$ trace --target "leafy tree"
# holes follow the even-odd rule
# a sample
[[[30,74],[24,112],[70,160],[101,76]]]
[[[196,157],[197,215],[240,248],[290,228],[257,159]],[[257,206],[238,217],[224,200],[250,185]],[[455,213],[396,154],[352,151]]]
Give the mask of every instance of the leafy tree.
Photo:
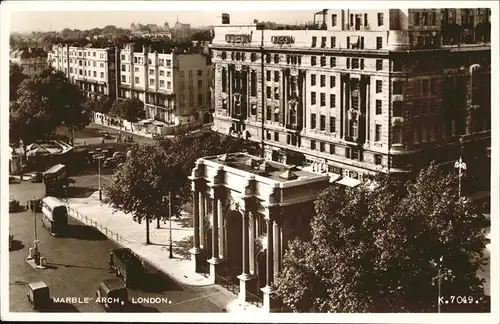
[[[31,77],[23,81],[19,87],[17,103],[10,106],[10,123],[11,135],[14,135],[16,139],[21,138],[28,143],[34,140],[48,137],[59,125],[64,124],[70,128],[74,127],[79,128],[83,127],[90,122],[90,112],[86,110],[83,104],[84,98],[79,88],[68,80],[64,73],[49,68],[37,75]]]
[[[179,214],[181,206],[190,200],[191,193],[189,177],[197,159],[203,156],[241,150],[245,144],[242,139],[234,138],[211,133],[201,137],[179,136],[174,138],[158,137],[155,146],[142,146],[133,150],[122,167],[120,167],[115,175],[111,184],[105,188],[105,201],[115,207],[133,215],[134,220],[138,222],[146,220],[146,243],[150,244],[149,233],[149,223],[156,219],[165,221],[167,217],[167,207],[162,201],[162,196],[167,196],[170,190],[172,197],[176,197],[172,202],[172,209],[173,215]]]
[[[100,95],[102,96],[88,98],[85,103],[86,107],[90,110],[95,112],[99,112],[105,114],[109,113],[113,107],[113,99],[110,97],[106,95]]]
[[[10,96],[9,100],[12,101],[16,101],[18,96],[17,92],[21,83],[28,77],[24,74],[21,66],[15,63],[10,63],[9,70],[10,93]]]
[[[144,103],[140,99],[136,98],[130,98],[122,101],[116,102],[114,107],[114,111],[119,117],[128,121],[132,123],[136,123],[137,122],[145,117]]]
[[[364,186],[352,189],[330,187],[320,194],[315,204],[316,214],[310,222],[312,238],[306,242],[296,239],[290,243],[283,261],[283,269],[276,280],[277,294],[286,306],[297,312],[316,310],[322,312],[412,312],[435,311],[437,303],[437,287],[432,285],[440,264],[443,273],[450,273],[447,280],[442,282],[441,291],[443,296],[466,296],[482,294],[482,280],[475,275],[485,260],[483,254],[484,245],[482,229],[488,224],[483,215],[477,212],[468,199],[458,197],[456,177],[441,172],[434,164],[420,173],[416,180],[405,184],[381,177],[377,179],[378,186],[374,191]]]

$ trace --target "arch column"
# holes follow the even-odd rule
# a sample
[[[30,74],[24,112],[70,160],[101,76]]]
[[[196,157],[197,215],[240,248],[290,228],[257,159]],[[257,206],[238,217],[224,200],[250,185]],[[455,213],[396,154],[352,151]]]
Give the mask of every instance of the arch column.
[[[209,263],[209,279],[214,285],[216,282],[216,276],[219,271],[222,262],[222,258],[220,256],[220,251],[219,246],[221,245],[220,232],[220,225],[219,220],[222,219],[222,205],[221,194],[219,193],[218,186],[213,188],[214,193],[213,206],[213,210],[211,219],[212,223],[212,258],[206,261]]]
[[[275,290],[272,286],[275,276],[279,267],[277,262],[281,262],[279,256],[281,247],[280,246],[280,227],[277,222],[279,218],[280,211],[273,208],[270,212],[269,219],[267,219],[267,237],[266,270],[266,286],[260,289],[263,293],[263,309],[268,312],[279,311],[279,305],[274,295]]]

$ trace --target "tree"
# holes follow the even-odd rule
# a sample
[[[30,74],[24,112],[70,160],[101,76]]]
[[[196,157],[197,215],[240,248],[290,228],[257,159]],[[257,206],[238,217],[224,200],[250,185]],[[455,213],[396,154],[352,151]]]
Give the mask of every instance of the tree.
[[[109,113],[113,107],[113,99],[110,97],[106,95],[100,95],[102,96],[88,98],[85,103],[86,107],[91,111],[95,112],[99,112],[105,114]]]
[[[116,102],[116,105],[114,107],[115,113],[121,118],[126,120],[131,123],[131,127],[133,127],[132,124],[137,122],[141,119],[145,118],[144,103],[137,98],[130,98],[122,101]]]
[[[17,103],[10,106],[10,125],[11,135],[15,135],[14,139],[21,138],[27,143],[38,139],[45,138],[54,132],[57,126],[64,124],[70,128],[74,127],[79,128],[83,127],[90,122],[90,112],[86,110],[83,104],[84,98],[78,86],[72,84],[62,72],[50,68],[37,75],[31,77],[23,81],[19,87]]]
[[[28,76],[23,73],[23,70],[21,66],[15,63],[10,63],[9,70],[10,93],[9,101],[16,101],[18,97],[17,91],[18,91],[20,85],[27,77]]]
[[[405,184],[379,177],[377,190],[371,190],[365,186],[352,189],[330,187],[320,194],[315,204],[316,214],[310,222],[312,238],[307,241],[293,240],[283,258],[283,269],[276,280],[277,294],[286,306],[296,312],[315,310],[323,312],[409,312],[435,311],[437,302],[437,288],[431,284],[438,273],[439,261],[442,257],[442,273],[450,272],[448,280],[443,282],[441,288],[442,296],[468,296],[481,293],[482,281],[476,274],[485,261],[483,254],[484,245],[482,229],[488,224],[483,215],[477,212],[469,199],[458,197],[456,176],[442,173],[434,164],[420,173],[416,180]]]
[[[131,151],[124,164],[119,168],[110,185],[105,187],[105,202],[116,208],[131,214],[136,222],[146,221],[146,243],[150,244],[149,233],[149,223],[156,219],[167,220],[167,208],[161,198],[171,192],[172,196],[172,207],[173,215],[178,215],[182,205],[189,201],[192,194],[188,177],[191,173],[197,159],[203,156],[217,154],[228,151],[236,151],[244,147],[242,139],[221,136],[216,134],[211,134],[204,137],[195,138],[187,136],[179,136],[174,138],[158,137],[155,146],[142,146]]]

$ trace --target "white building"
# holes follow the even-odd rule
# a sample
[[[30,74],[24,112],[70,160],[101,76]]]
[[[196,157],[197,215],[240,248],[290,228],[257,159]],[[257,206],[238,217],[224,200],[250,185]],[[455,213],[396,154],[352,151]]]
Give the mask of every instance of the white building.
[[[141,52],[134,52],[134,44],[128,44],[120,52],[119,61],[119,98],[137,98],[144,102],[147,117],[171,124],[177,124],[192,119],[210,122],[210,103],[211,67],[207,58],[199,54],[184,54],[152,52],[150,47],[143,47]]]

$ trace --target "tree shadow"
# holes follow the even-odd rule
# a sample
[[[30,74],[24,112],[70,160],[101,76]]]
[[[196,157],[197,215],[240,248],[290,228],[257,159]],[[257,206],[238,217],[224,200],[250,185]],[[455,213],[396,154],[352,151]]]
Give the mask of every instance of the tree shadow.
[[[61,263],[47,262],[46,268],[58,269],[58,266],[69,268],[82,268],[98,270],[109,270],[109,268],[107,266],[106,268],[102,267],[95,267],[82,265],[78,265],[66,264]]]
[[[68,231],[62,237],[68,238],[72,238],[85,240],[98,241],[102,241],[107,239],[106,236],[99,231],[95,228],[90,226],[80,225],[68,225]]]
[[[156,313],[160,312],[157,308],[145,306],[141,304],[139,304],[128,302],[123,308],[123,312],[136,313]]]
[[[183,291],[182,287],[180,286],[174,281],[164,274],[158,271],[154,272],[149,272],[145,273],[135,287],[136,290],[151,293],[160,293],[166,291]]]
[[[17,251],[22,249],[26,246],[22,243],[22,241],[14,239],[9,247],[9,251]]]
[[[173,252],[179,255],[184,259],[189,260],[191,259],[191,254],[189,251],[193,246],[193,235],[185,237],[183,239],[175,243],[173,247]]]
[[[176,219],[175,222],[179,224],[182,228],[192,228],[193,226],[193,221],[192,217],[181,217],[183,218]]]

